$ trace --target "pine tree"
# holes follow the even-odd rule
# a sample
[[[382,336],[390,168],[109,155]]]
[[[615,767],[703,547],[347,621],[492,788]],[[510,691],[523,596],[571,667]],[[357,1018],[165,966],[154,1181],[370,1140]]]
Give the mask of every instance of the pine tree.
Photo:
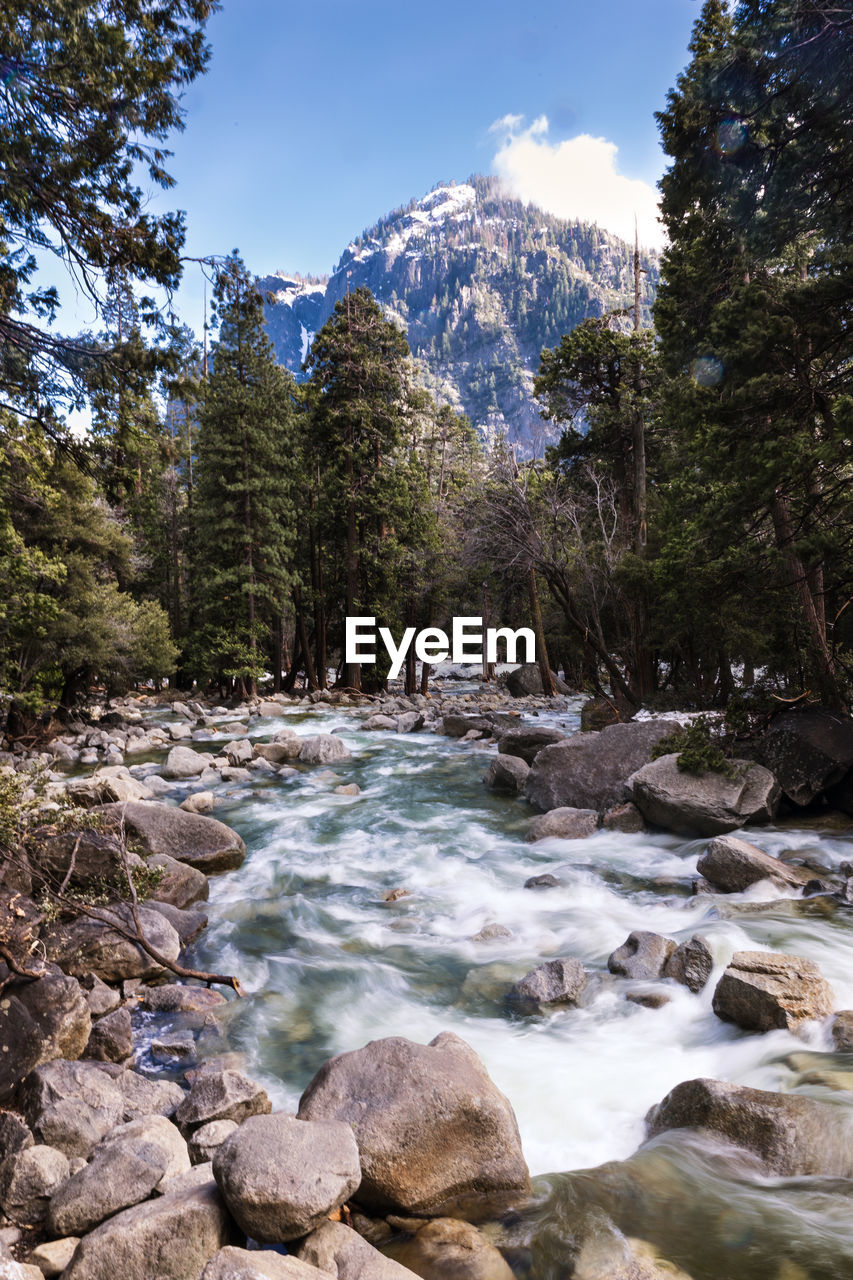
[[[194,575],[195,624],[202,627],[201,647],[214,674],[238,680],[252,691],[266,664],[262,642],[280,617],[293,578],[294,518],[294,386],[292,378],[276,363],[264,326],[263,301],[235,250],[218,275],[214,295],[220,334],[213,350],[213,367],[201,411],[194,509],[196,548]]]

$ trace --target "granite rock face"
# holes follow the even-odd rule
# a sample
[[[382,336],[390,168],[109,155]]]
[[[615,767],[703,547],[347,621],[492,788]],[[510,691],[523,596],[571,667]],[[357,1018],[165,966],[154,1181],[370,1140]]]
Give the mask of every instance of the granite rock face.
[[[734,1023],[744,1029],[763,1032],[780,1028],[795,1030],[802,1021],[826,1017],[834,1010],[833,992],[814,963],[806,959],[792,955],[762,952],[737,952],[716,987],[713,999],[714,1012],[721,1018]]]
[[[614,724],[597,733],[576,733],[562,742],[547,746],[537,753],[525,786],[525,795],[534,808],[545,812],[557,808],[592,809],[601,814],[626,800],[625,787],[628,779],[651,760],[653,749],[658,742],[679,729],[670,723],[649,721]]]

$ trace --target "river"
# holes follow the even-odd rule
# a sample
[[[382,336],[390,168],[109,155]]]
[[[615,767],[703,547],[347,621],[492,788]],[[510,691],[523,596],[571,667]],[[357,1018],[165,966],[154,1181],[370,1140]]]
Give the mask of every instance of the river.
[[[265,739],[285,725],[303,734],[339,730],[354,759],[221,791],[217,816],[240,832],[250,852],[241,869],[211,880],[210,925],[190,955],[200,966],[236,973],[249,994],[228,1006],[228,1037],[279,1108],[295,1109],[300,1094],[324,1059],[383,1036],[401,1035],[423,1042],[448,1029],[472,1044],[515,1110],[532,1174],[588,1169],[632,1156],[644,1139],[644,1113],[679,1082],[703,1075],[769,1090],[791,1090],[847,1107],[853,1096],[819,1073],[826,1068],[853,1070],[853,1060],[834,1053],[828,1025],[809,1024],[803,1033],[748,1034],[720,1021],[710,1008],[714,985],[735,950],[768,948],[810,958],[834,987],[837,1008],[853,1008],[853,914],[780,894],[765,884],[737,895],[693,894],[696,862],[708,842],[660,834],[599,832],[586,840],[523,842],[531,811],[523,800],[492,795],[482,785],[490,750],[429,733],[361,732],[359,715],[347,710],[314,711],[294,705],[275,720],[254,721],[250,733]],[[698,1280],[819,1280],[853,1276],[853,1224],[847,1187],[806,1179],[793,1186],[756,1178],[681,1134],[665,1135],[609,1177],[539,1178],[538,1237],[552,1263],[579,1201],[617,1205],[623,1230],[655,1239]],[[657,1010],[625,1001],[625,991],[650,989],[607,974],[607,956],[635,929],[658,931],[680,942],[701,931],[716,958],[712,978],[700,996],[668,982],[669,1003]],[[594,975],[582,1007],[533,1018],[511,1017],[502,1003],[509,984],[547,958],[577,956]],[[847,827],[785,824],[741,833],[770,853],[807,857],[831,869],[853,858],[853,832]],[[579,701],[533,722],[578,728]],[[555,889],[525,890],[525,879],[549,871],[561,881]],[[334,787],[355,781],[358,796],[336,795]],[[476,940],[488,925],[504,926],[498,937]],[[409,891],[392,903],[382,898],[395,888]]]

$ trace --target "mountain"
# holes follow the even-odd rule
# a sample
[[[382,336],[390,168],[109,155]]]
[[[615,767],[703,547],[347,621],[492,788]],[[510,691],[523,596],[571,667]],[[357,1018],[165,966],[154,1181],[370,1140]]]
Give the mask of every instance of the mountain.
[[[555,346],[562,335],[586,318],[633,305],[633,247],[594,225],[558,219],[507,195],[495,178],[473,177],[467,183],[439,185],[426,196],[390,213],[348,245],[328,280],[280,274],[259,278],[259,286],[268,293],[267,324],[279,361],[298,375],[313,337],[348,290],[365,285],[406,330],[422,383],[442,402],[466,413],[487,440],[502,432],[528,450],[541,440],[544,427],[531,391],[542,348]],[[644,324],[648,322],[658,278],[657,257],[644,253],[642,287]]]

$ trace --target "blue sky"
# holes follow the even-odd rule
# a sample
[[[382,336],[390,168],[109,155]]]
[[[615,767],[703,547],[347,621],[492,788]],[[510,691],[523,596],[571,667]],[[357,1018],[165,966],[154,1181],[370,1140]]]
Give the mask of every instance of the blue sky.
[[[521,195],[569,216],[623,210],[655,199],[650,191],[664,167],[653,116],[687,59],[686,48],[700,0],[541,0],[528,4],[500,0],[434,0],[430,4],[382,0],[226,0],[208,28],[213,51],[209,72],[185,92],[186,130],[174,138],[170,169],[178,186],[153,197],[154,208],[184,208],[188,226],[187,253],[198,256],[240,249],[250,269],[261,275],[279,269],[318,273],[329,272],[350,239],[383,214],[445,180],[463,180],[473,172],[501,172]],[[197,328],[200,322],[202,282],[199,270],[189,266],[176,309]],[[646,187],[620,185],[619,174]]]

